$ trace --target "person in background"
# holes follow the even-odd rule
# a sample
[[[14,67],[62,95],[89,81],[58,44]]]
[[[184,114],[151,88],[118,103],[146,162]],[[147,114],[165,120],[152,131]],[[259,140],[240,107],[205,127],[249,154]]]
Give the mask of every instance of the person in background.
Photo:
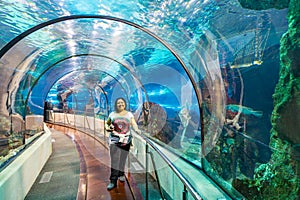
[[[120,182],[124,182],[125,178],[124,173],[126,160],[128,156],[130,147],[132,142],[132,134],[131,129],[140,134],[142,132],[138,128],[137,124],[132,113],[126,110],[126,103],[125,99],[121,98],[117,98],[114,105],[115,111],[110,113],[108,117],[107,121],[105,125],[106,130],[110,132],[109,140],[109,144],[111,163],[111,167],[110,182],[107,187],[108,191],[116,187],[118,178]]]

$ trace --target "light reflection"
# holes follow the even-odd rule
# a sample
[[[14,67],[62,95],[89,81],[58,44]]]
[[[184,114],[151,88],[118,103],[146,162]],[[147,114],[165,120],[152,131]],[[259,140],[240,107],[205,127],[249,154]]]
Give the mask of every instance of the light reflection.
[[[68,43],[69,46],[72,47],[76,46],[76,42],[73,40],[69,40]]]
[[[192,0],[188,2],[186,6],[187,9],[189,9],[191,5],[193,5],[195,2],[195,0]]]
[[[150,96],[157,96],[161,95],[166,94],[168,93],[168,89],[164,88],[166,89],[155,90],[157,91],[152,91],[147,93],[149,97]]]
[[[76,48],[74,47],[72,47],[70,48],[71,54],[75,54],[76,52]]]
[[[110,26],[108,23],[106,23],[101,21],[99,22],[94,23],[93,27],[95,28],[93,29],[98,29],[100,27],[105,30],[111,27]]]
[[[74,31],[69,29],[70,30],[66,30],[67,35],[69,38],[73,38],[73,35],[75,35]]]
[[[37,9],[37,7],[35,3],[33,2],[28,3],[29,6],[34,9]]]
[[[70,52],[73,54],[77,53],[76,52],[76,42],[73,40],[68,41],[67,43],[69,47]]]
[[[125,30],[124,25],[125,24],[118,24],[117,28],[116,26],[113,33],[112,34],[113,36],[117,36],[121,35],[124,31]]]

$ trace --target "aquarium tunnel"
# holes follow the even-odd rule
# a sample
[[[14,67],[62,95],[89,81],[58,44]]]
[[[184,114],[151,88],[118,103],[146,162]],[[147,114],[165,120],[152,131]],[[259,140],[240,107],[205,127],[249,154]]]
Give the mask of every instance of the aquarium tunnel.
[[[183,199],[298,199],[300,194],[299,165],[300,159],[299,116],[299,81],[300,67],[296,55],[300,53],[299,32],[299,3],[295,0],[285,1],[203,0],[117,1],[49,0],[45,1],[25,0],[0,0],[0,96],[0,173],[4,174],[6,169],[22,154],[41,139],[46,129],[51,131],[54,124],[83,131],[106,144],[108,133],[103,128],[108,116],[114,109],[115,100],[120,97],[126,99],[127,109],[132,112],[143,137],[136,140],[132,153],[141,164],[146,159],[146,174],[158,183],[158,189],[148,188],[142,195],[145,200],[155,190],[159,191],[162,199],[177,199],[176,189],[184,185]],[[151,146],[155,158],[149,165],[147,157],[137,157],[140,146],[145,143]],[[172,186],[164,183],[164,170],[171,170],[174,178],[168,181]],[[223,195],[218,197],[203,189],[208,184]],[[164,168],[155,168],[162,163],[166,163]],[[171,154],[176,157],[175,161],[169,160]],[[203,177],[192,175],[200,172]]]

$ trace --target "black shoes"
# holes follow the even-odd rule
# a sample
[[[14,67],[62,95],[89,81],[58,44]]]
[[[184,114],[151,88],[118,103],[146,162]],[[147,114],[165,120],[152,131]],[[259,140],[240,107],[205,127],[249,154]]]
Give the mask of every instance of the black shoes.
[[[111,190],[116,187],[117,187],[117,183],[116,182],[112,182],[112,181],[108,184],[107,189],[107,190]]]

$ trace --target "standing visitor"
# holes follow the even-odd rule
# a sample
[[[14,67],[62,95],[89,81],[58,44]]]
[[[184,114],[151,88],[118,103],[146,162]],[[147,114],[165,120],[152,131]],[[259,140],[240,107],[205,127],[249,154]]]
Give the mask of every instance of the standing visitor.
[[[128,156],[130,147],[131,146],[132,138],[131,127],[136,132],[140,134],[140,130],[139,130],[136,122],[132,113],[126,110],[126,103],[125,99],[121,98],[117,98],[114,105],[115,111],[110,113],[107,121],[105,125],[106,130],[110,132],[109,141],[110,154],[111,162],[111,167],[110,182],[106,189],[111,190],[117,186],[117,180],[119,179],[120,182],[124,182],[125,178],[124,173],[126,160]]]

